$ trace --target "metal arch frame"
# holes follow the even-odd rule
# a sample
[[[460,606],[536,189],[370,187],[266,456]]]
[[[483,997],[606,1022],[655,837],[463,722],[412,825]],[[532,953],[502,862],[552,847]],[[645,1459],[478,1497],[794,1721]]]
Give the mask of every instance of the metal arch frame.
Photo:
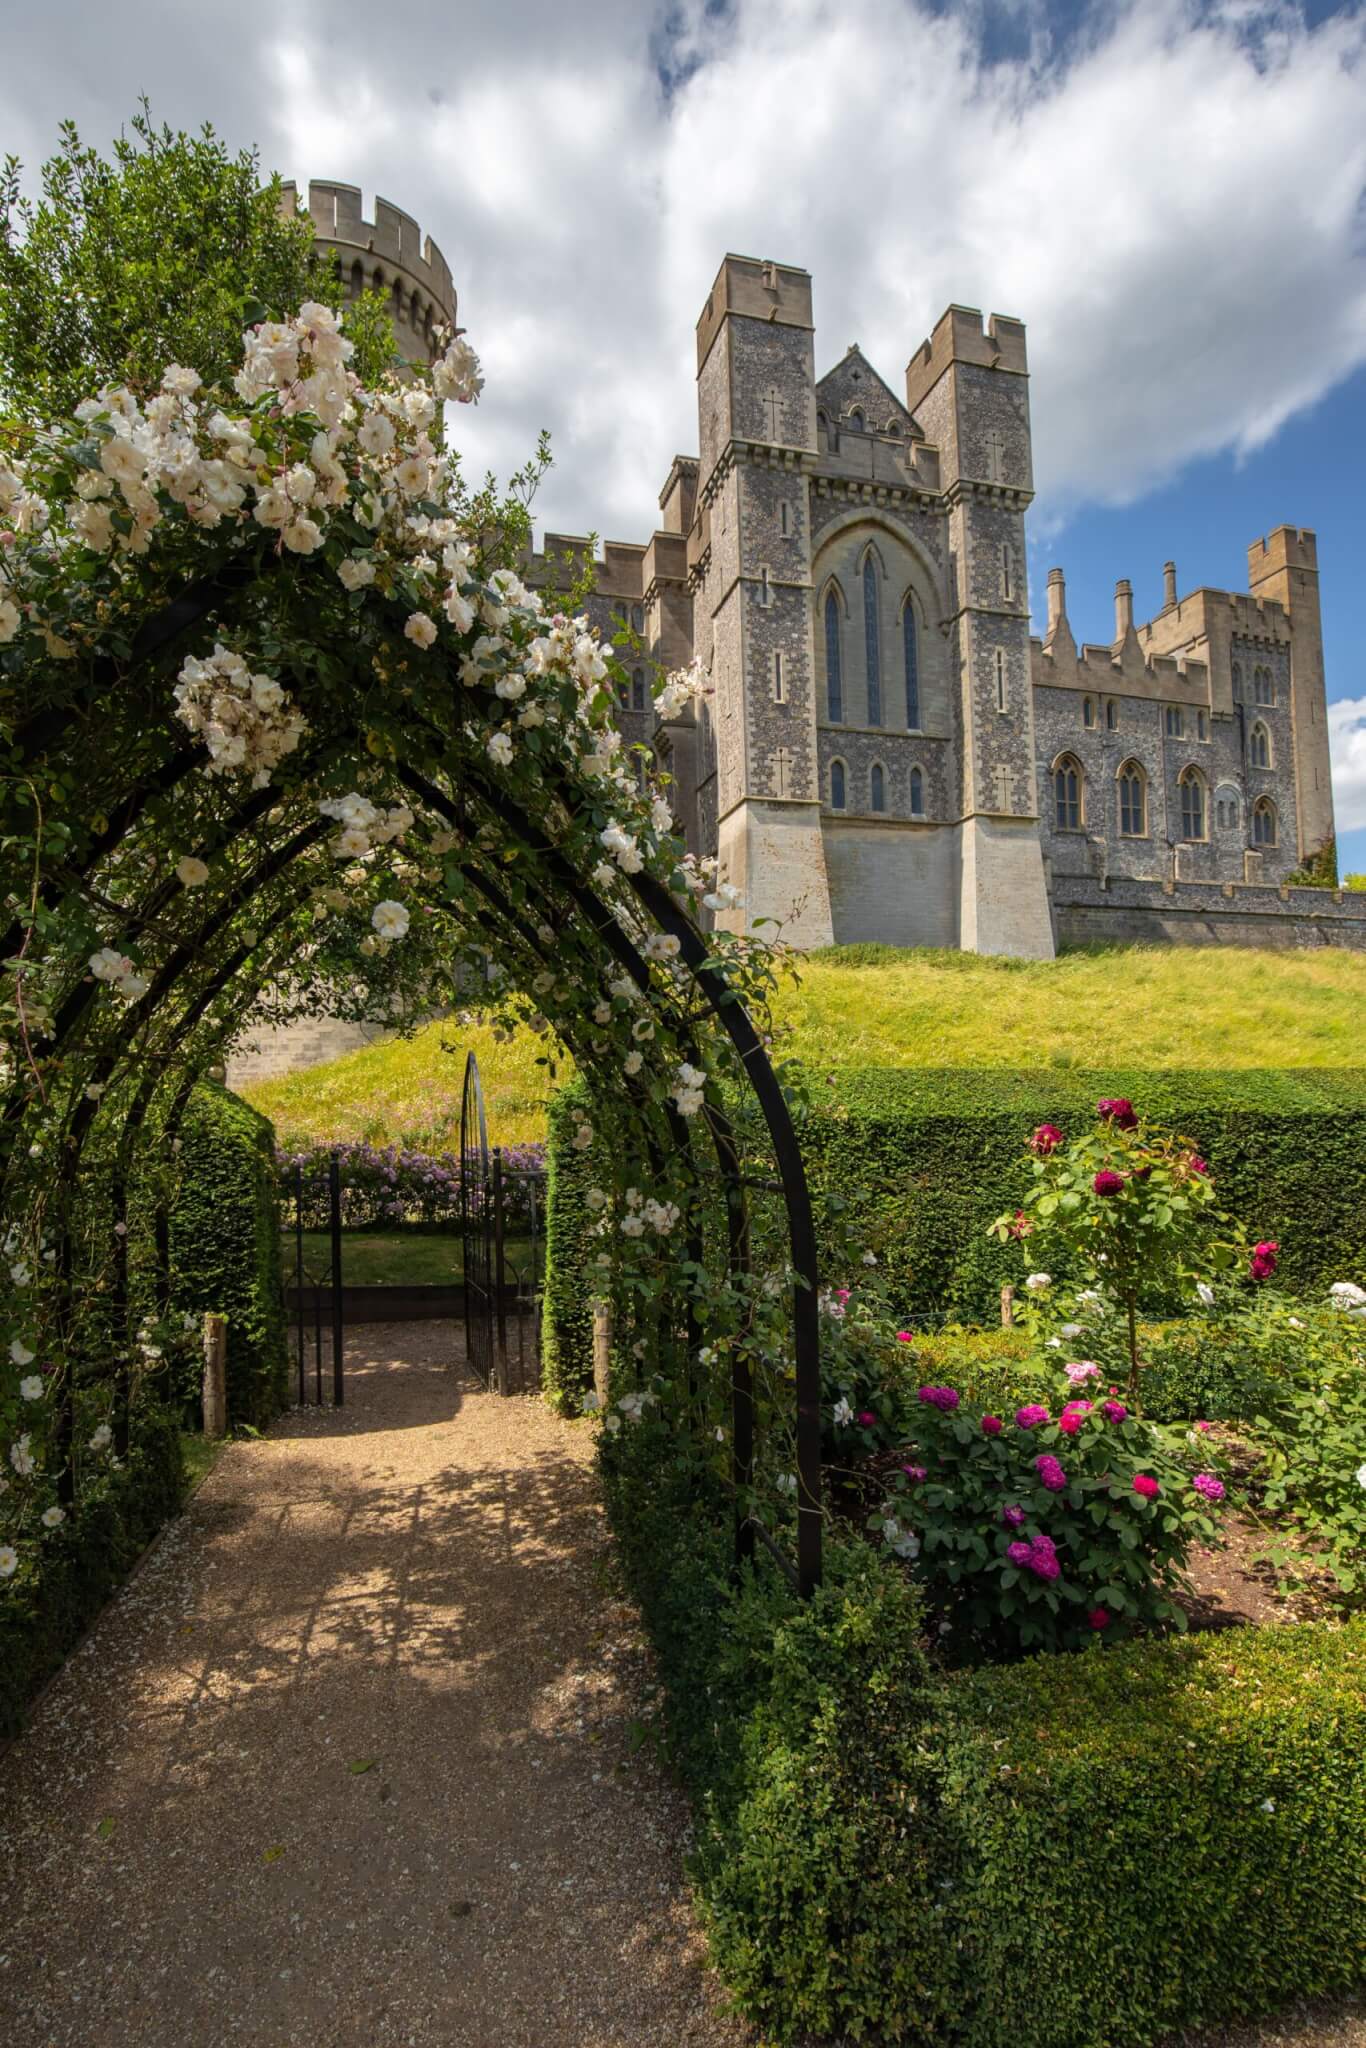
[[[757,1099],[774,1149],[785,1203],[794,1277],[793,1320],[797,1406],[797,1583],[805,1596],[820,1582],[822,1550],[818,1274],[814,1218],[800,1150],[783,1091],[752,1022],[740,1003],[723,1001],[713,979],[714,966],[700,933],[655,877],[643,873],[626,877],[643,910],[679,943],[680,958],[733,1045]],[[483,807],[521,837],[529,852],[573,901],[598,939],[642,987],[649,984],[648,966],[601,899],[511,798],[462,765],[460,812],[413,771],[400,777],[438,800],[435,807],[467,838],[463,791],[471,785]],[[260,558],[243,559],[180,593],[138,635],[132,667],[210,614],[218,600],[268,570]],[[741,1271],[748,1259],[748,1217],[733,1139],[724,1120],[715,1111],[706,1118],[726,1187],[731,1267]],[[138,1030],[173,987],[189,960],[183,945],[164,963],[148,993],[134,1005],[118,1048],[97,1057],[98,1072],[112,1072]],[[753,1393],[738,1371],[731,1387],[736,1422],[734,1464],[737,1487],[744,1485],[752,1468]],[[211,933],[300,850],[307,832],[272,850],[205,928]],[[68,714],[39,713],[22,735],[25,751],[40,753]],[[73,991],[49,1043],[60,1045],[84,1012],[86,991]],[[77,1156],[94,1117],[93,1105],[83,1100],[73,1117],[72,1150]],[[680,1151],[690,1153],[690,1134],[684,1121],[671,1109],[665,1112]],[[177,779],[179,749],[148,777]],[[752,1550],[753,1524],[737,1531],[737,1556]],[[140,804],[136,787],[125,798],[135,817]],[[495,904],[486,889],[497,921],[511,906]],[[122,834],[116,827],[101,836],[116,845]],[[70,1284],[69,1257],[61,1275]],[[110,849],[101,842],[94,860]]]

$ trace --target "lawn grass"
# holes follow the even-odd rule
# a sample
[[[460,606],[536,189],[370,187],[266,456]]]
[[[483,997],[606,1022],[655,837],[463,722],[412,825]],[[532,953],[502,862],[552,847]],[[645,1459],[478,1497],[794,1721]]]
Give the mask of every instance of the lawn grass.
[[[1366,1057],[1366,955],[1331,949],[1321,951],[1118,947],[1078,950],[1047,963],[865,945],[801,956],[775,1004],[778,1049],[821,1071],[855,1066],[1040,1069],[1327,1068],[1362,1064]],[[282,1141],[355,1138],[446,1149],[458,1146],[460,1091],[466,1049],[477,1051],[493,1142],[511,1144],[544,1137],[544,1105],[553,1084],[540,1041],[525,1033],[507,1045],[448,1020],[429,1025],[410,1040],[383,1040],[318,1068],[243,1091],[275,1123]]]
[[[343,1231],[343,1286],[459,1285],[464,1275],[460,1234],[453,1230],[428,1232],[400,1231],[387,1232]],[[306,1279],[328,1282],[331,1269],[330,1237],[326,1231],[304,1231],[304,1260]],[[529,1274],[530,1240],[510,1236],[505,1241],[506,1274],[510,1283]],[[295,1239],[291,1230],[282,1238],[282,1259],[286,1285],[293,1285],[295,1273]]]

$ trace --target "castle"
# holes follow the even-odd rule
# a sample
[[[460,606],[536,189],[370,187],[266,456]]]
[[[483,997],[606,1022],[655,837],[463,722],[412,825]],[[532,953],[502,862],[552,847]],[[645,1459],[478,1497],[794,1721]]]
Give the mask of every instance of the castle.
[[[675,456],[659,497],[660,527],[643,543],[606,542],[589,611],[608,637],[628,629],[620,728],[668,771],[680,828],[745,895],[737,920],[773,919],[798,947],[867,940],[1049,958],[1060,941],[1146,939],[1264,944],[1366,943],[1366,899],[1285,882],[1333,836],[1333,823],[1315,536],[1284,526],[1250,548],[1248,591],[1180,594],[1169,562],[1161,612],[1136,625],[1129,582],[1116,585],[1114,642],[1078,648],[1068,624],[1062,570],[1049,571],[1047,633],[1030,638],[1025,518],[1033,494],[1026,335],[1021,321],[952,305],[910,360],[899,397],[854,345],[824,377],[815,376],[811,276],[795,267],[727,255],[697,321],[698,454]],[[429,352],[434,323],[455,326],[456,298],[446,261],[410,218],[381,200],[367,223],[356,188],[313,183],[307,200],[321,247],[335,250],[350,291],[376,281],[392,295],[400,344],[410,359]],[[680,717],[662,724],[653,713],[651,677],[699,658],[709,673],[708,692]],[[524,573],[550,589],[583,564],[587,541],[550,533]]]

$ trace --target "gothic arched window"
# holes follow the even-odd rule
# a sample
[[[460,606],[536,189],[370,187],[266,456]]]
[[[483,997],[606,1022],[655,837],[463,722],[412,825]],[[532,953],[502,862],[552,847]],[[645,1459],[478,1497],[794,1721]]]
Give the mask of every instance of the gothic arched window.
[[[918,665],[918,628],[914,604],[908,594],[903,608],[903,628],[907,729],[914,731],[919,730],[921,725]]]
[[[1053,773],[1055,817],[1055,827],[1061,831],[1073,831],[1082,829],[1084,812],[1083,808],[1084,788],[1083,771],[1075,758],[1064,754],[1056,764]]]
[[[877,572],[871,552],[865,558],[863,570],[863,592],[867,685],[867,723],[872,726],[881,726],[882,720]]]
[[[830,801],[832,809],[842,811],[846,805],[846,770],[842,760],[836,759],[831,763],[830,776]]]
[[[1242,701],[1243,683],[1242,667],[1240,663],[1234,661],[1231,672],[1232,694],[1234,701]]]
[[[1252,726],[1249,738],[1249,757],[1251,765],[1256,768],[1269,769],[1272,765],[1272,751],[1269,731],[1265,724],[1259,721]]]
[[[910,809],[912,817],[922,817],[924,813],[923,776],[920,767],[913,767],[910,776]]]
[[[886,808],[885,787],[885,773],[881,763],[874,763],[870,772],[870,808],[875,813],[884,813]]]
[[[1252,821],[1254,847],[1275,847],[1277,840],[1277,820],[1275,807],[1270,798],[1261,797],[1254,806]]]
[[[843,718],[843,704],[839,599],[832,588],[827,595],[824,609],[827,697],[827,714],[830,722],[839,723]]]
[[[1254,674],[1254,694],[1257,705],[1274,706],[1276,701],[1276,692],[1271,670],[1263,666],[1258,666]]]
[[[1140,764],[1131,760],[1121,767],[1118,777],[1119,814],[1121,835],[1127,837],[1144,837],[1147,833],[1146,808],[1146,778]]]
[[[1184,770],[1179,780],[1182,839],[1188,841],[1203,841],[1207,838],[1205,785],[1199,771],[1191,767]]]
[[[631,696],[631,707],[634,711],[643,712],[647,707],[647,698],[645,678],[643,669],[637,668],[632,671]]]
[[[1233,786],[1224,784],[1215,791],[1215,823],[1219,830],[1237,830],[1239,823],[1240,803],[1239,794]]]

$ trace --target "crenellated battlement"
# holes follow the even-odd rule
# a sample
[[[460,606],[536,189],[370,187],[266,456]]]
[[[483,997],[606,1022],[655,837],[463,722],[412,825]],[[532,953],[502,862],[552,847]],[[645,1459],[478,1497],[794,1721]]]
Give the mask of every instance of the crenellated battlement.
[[[437,330],[457,327],[457,297],[450,268],[439,246],[428,236],[424,238],[416,219],[377,195],[373,221],[365,217],[362,189],[331,180],[310,180],[306,205],[320,250],[337,255],[348,297],[357,298],[363,290],[374,288],[389,294],[398,342],[408,359],[433,357]],[[292,216],[300,211],[298,186],[292,181],[282,183],[282,208]]]
[[[984,325],[981,310],[954,304],[947,308],[928,337],[908,362],[906,371],[907,405],[912,415],[952,363],[957,362],[1024,375],[1028,373],[1025,323],[1014,317],[992,312]]]

